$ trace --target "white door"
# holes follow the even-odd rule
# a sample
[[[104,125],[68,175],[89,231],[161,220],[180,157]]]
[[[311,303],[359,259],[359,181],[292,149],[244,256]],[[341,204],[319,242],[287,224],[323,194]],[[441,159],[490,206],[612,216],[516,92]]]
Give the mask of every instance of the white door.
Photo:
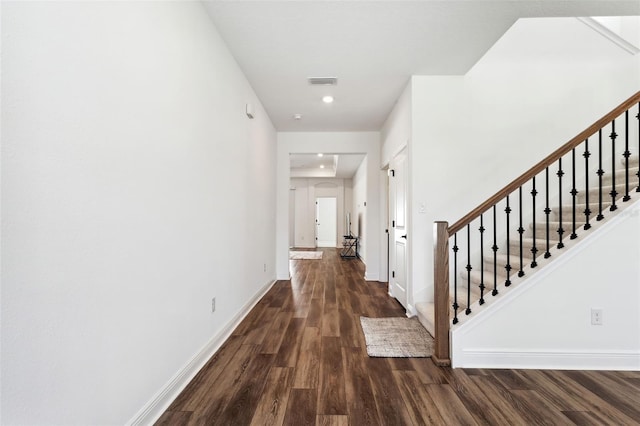
[[[389,200],[391,226],[390,229],[390,248],[389,261],[390,279],[389,290],[390,294],[394,297],[406,308],[408,303],[407,276],[407,258],[408,258],[406,213],[407,209],[407,182],[406,171],[407,167],[406,148],[393,159],[390,165]]]
[[[337,247],[337,203],[335,197],[324,197],[316,199],[316,247]]]

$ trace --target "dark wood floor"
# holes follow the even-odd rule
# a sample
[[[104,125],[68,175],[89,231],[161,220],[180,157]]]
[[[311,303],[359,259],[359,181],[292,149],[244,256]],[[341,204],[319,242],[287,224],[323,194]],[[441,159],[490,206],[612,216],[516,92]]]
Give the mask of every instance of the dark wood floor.
[[[156,423],[160,425],[281,425],[458,425],[475,424],[498,425],[593,425],[598,424],[627,425],[640,424],[640,372],[613,372],[449,369],[436,367],[430,359],[371,358],[367,356],[359,321],[361,315],[373,317],[404,316],[404,311],[387,293],[386,284],[364,282],[362,264],[357,260],[341,260],[336,250],[325,248],[323,260],[291,260],[292,281],[278,281]]]

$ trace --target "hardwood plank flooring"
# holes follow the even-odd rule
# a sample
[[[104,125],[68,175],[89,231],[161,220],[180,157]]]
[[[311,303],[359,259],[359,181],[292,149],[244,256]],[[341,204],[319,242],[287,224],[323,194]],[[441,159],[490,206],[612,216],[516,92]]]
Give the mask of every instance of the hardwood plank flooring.
[[[461,425],[544,425],[640,425],[640,372],[624,372],[453,369],[437,367],[429,358],[368,358],[359,319],[361,315],[380,317],[404,317],[404,309],[389,296],[386,283],[365,282],[363,264],[355,259],[343,260],[335,249],[323,249],[323,260],[298,260],[290,262],[292,280],[277,282],[244,319],[221,348],[206,364],[160,418],[155,425]]]

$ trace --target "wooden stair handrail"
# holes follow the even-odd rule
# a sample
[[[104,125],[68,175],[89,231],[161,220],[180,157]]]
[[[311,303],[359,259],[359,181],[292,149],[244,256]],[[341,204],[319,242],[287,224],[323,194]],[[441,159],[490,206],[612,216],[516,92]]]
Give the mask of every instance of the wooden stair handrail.
[[[468,213],[448,228],[448,234],[452,235],[460,230],[483,213],[520,187],[546,168],[554,163],[561,157],[583,142],[588,138],[604,127],[624,112],[631,108],[634,104],[640,102],[640,90],[633,95],[607,114],[535,165],[531,168],[477,207]]]

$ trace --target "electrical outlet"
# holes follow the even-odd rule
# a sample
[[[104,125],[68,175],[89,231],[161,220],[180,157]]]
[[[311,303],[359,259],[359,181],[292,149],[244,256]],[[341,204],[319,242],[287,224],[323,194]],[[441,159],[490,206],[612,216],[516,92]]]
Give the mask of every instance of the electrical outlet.
[[[263,267],[263,272],[266,272],[267,271],[267,267],[266,262]]]
[[[603,309],[597,308],[592,308],[591,311],[591,325],[603,325]]]
[[[217,298],[213,297],[211,303],[211,311],[212,313],[215,312],[216,306],[216,299]]]

